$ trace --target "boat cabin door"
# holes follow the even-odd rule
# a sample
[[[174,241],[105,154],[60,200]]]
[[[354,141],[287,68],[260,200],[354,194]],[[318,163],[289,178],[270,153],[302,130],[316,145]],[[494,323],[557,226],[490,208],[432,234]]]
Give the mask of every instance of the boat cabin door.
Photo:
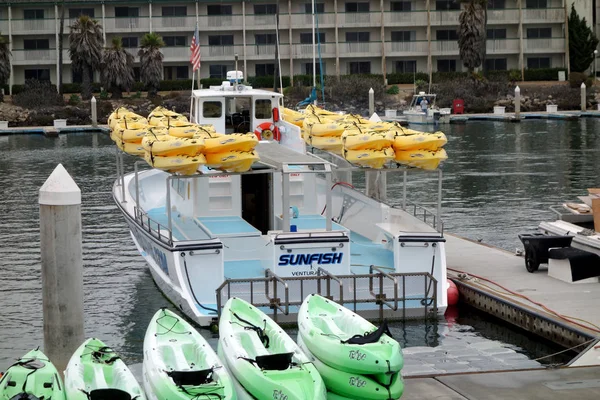
[[[265,122],[272,123],[273,121],[273,109],[279,107],[278,101],[278,97],[272,96],[258,96],[253,98],[253,101],[251,125],[252,131],[255,131],[258,126]]]
[[[195,119],[198,124],[212,124],[215,128],[217,132],[225,133],[225,97],[211,97],[209,98],[196,98],[197,106],[196,118]]]

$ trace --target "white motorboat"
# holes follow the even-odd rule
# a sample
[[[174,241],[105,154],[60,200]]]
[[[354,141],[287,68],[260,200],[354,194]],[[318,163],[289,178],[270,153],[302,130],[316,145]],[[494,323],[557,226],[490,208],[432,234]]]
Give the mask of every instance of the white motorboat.
[[[436,124],[444,121],[450,114],[450,108],[438,108],[436,104],[436,94],[431,94],[423,92],[419,92],[418,94],[413,95],[411,102],[407,109],[403,111],[403,115],[408,122],[412,124]],[[427,108],[424,110],[421,105],[423,100],[427,100]]]
[[[367,318],[418,318],[444,312],[447,302],[445,239],[440,215],[441,193],[441,171],[434,171],[438,179],[438,208],[433,212],[407,200],[406,180],[411,170],[399,167],[377,170],[353,167],[340,157],[326,152],[316,153],[307,151],[300,128],[281,119],[283,99],[282,94],[226,83],[193,92],[192,122],[214,125],[218,132],[232,132],[243,123],[250,132],[262,126],[277,127],[277,134],[264,135],[256,148],[260,158],[247,173],[227,173],[202,167],[193,175],[181,176],[150,168],[144,161],[135,161],[134,172],[124,174],[123,157],[117,156],[118,177],[113,188],[114,199],[129,225],[133,242],[147,262],[157,286],[171,302],[190,318],[202,326],[216,324],[223,305],[231,297],[240,297],[272,315],[277,322],[295,321],[298,308],[308,293],[319,293],[349,307]],[[352,172],[388,175],[403,172],[405,191],[399,208],[368,197],[351,185]]]

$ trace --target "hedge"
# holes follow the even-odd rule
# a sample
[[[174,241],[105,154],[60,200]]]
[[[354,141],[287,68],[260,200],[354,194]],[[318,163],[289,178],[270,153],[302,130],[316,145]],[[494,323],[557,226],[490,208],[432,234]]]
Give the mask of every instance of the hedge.
[[[416,73],[395,73],[387,75],[388,84],[412,84],[418,80],[428,81],[428,73],[418,72]]]
[[[558,75],[559,71],[565,71],[565,79],[568,79],[567,71],[566,68],[541,68],[539,69],[526,69],[524,72],[524,77],[525,81],[558,81]]]

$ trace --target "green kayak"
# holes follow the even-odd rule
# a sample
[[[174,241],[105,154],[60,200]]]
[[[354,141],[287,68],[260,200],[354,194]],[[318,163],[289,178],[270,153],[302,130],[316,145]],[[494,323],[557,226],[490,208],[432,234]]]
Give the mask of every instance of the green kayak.
[[[144,358],[143,365],[144,387],[150,400],[192,400],[208,399],[233,400],[237,399],[230,375],[206,340],[188,323],[176,314],[166,309],[161,309],[153,317],[146,332],[144,343]]]
[[[338,370],[331,367],[319,360],[306,346],[300,334],[298,334],[297,342],[300,347],[308,357],[309,360],[314,364],[325,383],[328,390],[340,396],[349,398],[365,400],[382,400],[397,399],[401,397],[404,390],[404,384],[400,372],[395,373],[391,378],[391,384],[387,386],[380,383],[372,377]]]
[[[44,354],[38,349],[29,352],[14,364],[10,366],[0,380],[0,400],[22,399],[27,400],[43,399],[44,400],[65,400],[65,389],[59,373],[54,366]]]
[[[258,399],[289,400],[326,400],[326,388],[314,365],[310,363],[298,346],[274,321],[261,311],[244,300],[235,297],[228,300],[222,311],[219,326],[220,337],[219,343],[223,359],[235,379],[237,379],[247,392]]]
[[[333,392],[329,391],[327,393],[327,400],[359,400],[361,399],[356,399],[339,395]]]
[[[403,359],[399,343],[390,337],[386,324],[379,328],[352,311],[315,293],[306,297],[299,310],[298,317],[298,324],[299,332],[306,346],[313,354],[318,355],[320,361],[338,370],[358,374],[372,375],[379,374],[395,374],[403,368]]]
[[[102,400],[106,399],[117,400],[144,400],[145,396],[140,386],[130,370],[115,352],[99,339],[89,338],[72,355],[65,371],[65,387],[68,400]]]

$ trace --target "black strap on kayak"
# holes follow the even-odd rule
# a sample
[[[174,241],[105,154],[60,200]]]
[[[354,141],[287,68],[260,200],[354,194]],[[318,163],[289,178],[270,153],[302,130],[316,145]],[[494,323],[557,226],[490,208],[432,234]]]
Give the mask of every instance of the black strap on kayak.
[[[157,325],[165,329],[166,331],[162,333],[155,333],[155,336],[164,335],[168,334],[169,333],[179,334],[190,335],[193,333],[192,332],[187,330],[178,332],[173,329],[178,325],[180,319],[174,316],[168,316],[165,311],[165,308],[160,309],[163,311],[163,315],[156,319],[156,321]],[[170,317],[174,319],[176,321],[170,327],[163,325],[160,321],[165,318],[168,318],[166,317]]]
[[[99,347],[88,344],[86,347],[87,349],[91,350],[91,353],[81,354],[84,355],[91,354],[91,355],[95,362],[110,365],[120,358],[111,348],[107,346],[103,346]],[[107,357],[111,355],[111,357]]]
[[[357,334],[346,340],[342,340],[341,343],[355,344],[360,345],[377,342],[381,337],[384,333],[391,337],[393,337],[389,329],[388,325],[387,320],[384,319],[383,324],[376,330],[372,332],[366,332],[362,335]]]
[[[242,325],[246,330],[254,330],[258,335],[262,343],[265,347],[265,348],[269,348],[269,346],[270,340],[268,336],[265,332],[266,326],[266,320],[264,320],[265,328],[261,328],[242,318],[236,313],[232,312],[235,317],[243,323],[247,325],[246,326]]]

